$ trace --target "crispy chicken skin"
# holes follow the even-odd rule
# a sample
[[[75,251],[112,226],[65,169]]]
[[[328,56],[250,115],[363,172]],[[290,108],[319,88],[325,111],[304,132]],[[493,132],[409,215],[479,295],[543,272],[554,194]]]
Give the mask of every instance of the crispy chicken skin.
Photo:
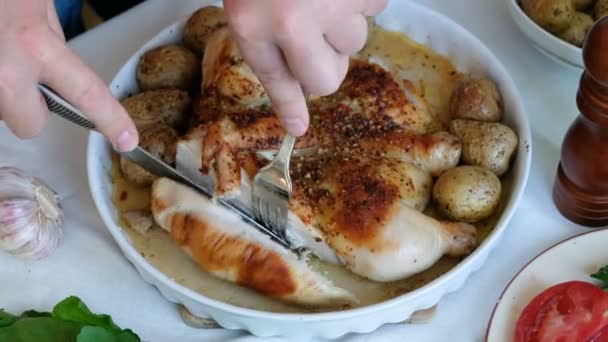
[[[373,119],[378,124],[383,122],[388,129],[400,128],[404,133],[413,134],[422,134],[428,132],[433,118],[424,106],[416,106],[414,102],[409,99],[404,90],[387,70],[376,64],[361,60],[352,59],[350,65],[349,72],[337,93],[332,96],[338,104],[342,104],[369,119]]]
[[[283,301],[305,306],[322,307],[333,307],[356,303],[356,299],[347,291],[334,285],[327,279],[315,271],[303,260],[298,259],[295,255],[285,250],[266,236],[245,224],[236,214],[215,205],[189,188],[166,178],[160,178],[153,183],[152,192],[152,211],[155,220],[161,227],[169,232],[171,236],[195,261],[204,270],[220,278],[255,290],[263,294]]]
[[[224,115],[215,121],[201,128],[204,132],[204,137],[202,141],[202,154],[201,171],[205,174],[213,174],[216,181],[215,193],[220,194],[225,198],[232,198],[240,195],[241,179],[241,170],[243,166],[238,157],[244,153],[261,150],[274,149],[280,144],[280,138],[286,134],[277,117],[267,110],[250,110]],[[296,148],[303,148],[314,146],[314,139],[310,134],[297,141]]]
[[[225,27],[217,30],[210,37],[207,43],[202,64],[203,78],[201,88],[203,94],[216,91],[222,96],[246,106],[251,107],[270,103],[263,87],[256,76],[251,69],[245,62],[241,56],[235,41],[232,37],[229,29]]]

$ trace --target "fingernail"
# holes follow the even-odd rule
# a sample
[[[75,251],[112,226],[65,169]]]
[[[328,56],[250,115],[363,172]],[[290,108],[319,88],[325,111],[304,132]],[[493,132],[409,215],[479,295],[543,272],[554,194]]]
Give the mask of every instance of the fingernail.
[[[301,136],[305,134],[308,127],[308,125],[307,121],[301,118],[297,117],[298,118],[290,118],[285,120],[285,127],[287,131],[291,134],[295,136]]]
[[[127,152],[132,150],[136,147],[137,143],[136,138],[134,133],[129,130],[124,130],[119,136],[114,147],[116,149],[121,152]]]

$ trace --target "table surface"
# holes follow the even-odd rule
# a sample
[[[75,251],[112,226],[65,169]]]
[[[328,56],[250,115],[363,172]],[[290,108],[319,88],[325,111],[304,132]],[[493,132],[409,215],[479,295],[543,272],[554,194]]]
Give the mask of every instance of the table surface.
[[[407,338],[412,341],[443,341],[448,333],[453,341],[483,341],[489,317],[500,294],[513,275],[530,259],[549,246],[563,239],[587,230],[565,220],[555,209],[551,200],[551,191],[563,135],[578,112],[575,103],[575,96],[581,71],[555,63],[534,49],[509,18],[505,0],[462,0],[458,1],[416,0],[450,17],[480,38],[503,62],[518,86],[524,100],[533,132],[533,162],[527,189],[500,245],[494,250],[485,266],[471,277],[461,290],[445,297],[439,305],[437,314],[431,323],[422,325],[387,325],[368,335],[348,335],[339,340],[348,341],[392,341]],[[28,309],[47,310],[67,295],[79,295],[95,312],[110,313],[119,325],[131,328],[147,341],[255,341],[259,339],[242,332],[192,329],[183,323],[175,306],[161,297],[157,290],[143,281],[123,256],[99,217],[89,193],[85,163],[87,133],[59,120],[51,117],[48,129],[31,141],[18,141],[0,122],[0,165],[16,166],[46,180],[61,196],[67,220],[64,229],[64,243],[50,258],[36,262],[21,261],[0,252],[0,306],[15,313]],[[109,83],[119,68],[137,48],[166,26],[197,8],[201,2],[193,0],[168,1],[150,0],[71,41],[70,46]]]

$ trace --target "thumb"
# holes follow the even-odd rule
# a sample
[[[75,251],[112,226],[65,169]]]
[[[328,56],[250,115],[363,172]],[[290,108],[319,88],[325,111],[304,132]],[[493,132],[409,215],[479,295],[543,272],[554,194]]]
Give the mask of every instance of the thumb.
[[[138,145],[138,133],[135,125],[126,111],[118,101],[113,97],[105,83],[69,49],[57,39],[53,45],[51,56],[47,61],[52,61],[52,65],[44,65],[42,70],[41,81],[54,89],[68,101],[84,112],[87,116],[97,127],[102,134],[107,137],[116,148],[121,151],[130,151]]]

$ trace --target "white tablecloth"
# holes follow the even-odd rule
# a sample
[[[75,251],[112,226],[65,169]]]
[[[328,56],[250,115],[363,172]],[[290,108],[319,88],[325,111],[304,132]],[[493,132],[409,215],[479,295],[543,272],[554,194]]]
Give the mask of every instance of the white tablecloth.
[[[504,63],[521,91],[533,130],[533,164],[526,192],[500,246],[494,250],[484,268],[472,276],[461,290],[444,298],[433,321],[424,325],[386,325],[370,335],[349,335],[340,340],[357,341],[478,341],[483,340],[488,320],[498,296],[511,278],[528,260],[555,242],[586,230],[563,219],[555,209],[551,200],[551,190],[563,135],[576,114],[575,96],[581,71],[557,64],[535,50],[517,29],[508,15],[504,0],[418,0],[455,20],[478,36]],[[61,194],[67,220],[65,227],[63,245],[51,258],[37,262],[24,262],[0,253],[0,307],[16,313],[28,309],[47,310],[64,297],[73,294],[81,297],[94,311],[110,313],[119,325],[131,328],[149,341],[254,341],[258,339],[241,332],[193,329],[183,323],[174,305],[162,298],[156,289],[144,282],[122,255],[98,216],[89,193],[85,168],[86,133],[52,117],[50,125],[40,137],[30,141],[18,141],[0,124],[0,165],[16,166],[44,179]],[[108,82],[132,52],[164,27],[196,8],[201,3],[194,0],[167,1],[149,0],[143,4],[70,42],[71,47]]]

